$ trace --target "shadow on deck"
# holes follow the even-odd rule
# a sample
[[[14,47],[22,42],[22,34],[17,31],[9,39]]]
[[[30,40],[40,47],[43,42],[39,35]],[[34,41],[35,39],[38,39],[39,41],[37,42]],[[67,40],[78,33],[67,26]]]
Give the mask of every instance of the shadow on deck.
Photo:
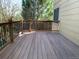
[[[51,31],[47,32],[43,32],[37,31],[39,32],[24,33],[24,34],[17,37],[14,43],[10,44],[1,51],[0,52],[0,59],[79,59],[79,46],[76,45],[67,39],[57,32],[49,32]]]

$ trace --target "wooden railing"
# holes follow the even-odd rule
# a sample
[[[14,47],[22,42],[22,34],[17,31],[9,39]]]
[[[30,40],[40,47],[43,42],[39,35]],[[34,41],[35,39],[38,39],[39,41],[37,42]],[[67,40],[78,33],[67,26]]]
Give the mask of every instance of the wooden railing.
[[[14,32],[13,24],[20,22],[18,21],[16,22],[10,21],[6,23],[0,23],[0,50],[8,44],[8,43],[13,42],[13,38],[14,34],[13,36]]]
[[[14,38],[18,35],[19,32],[23,32],[25,30],[29,31],[38,30],[43,30],[47,31],[45,30],[49,31],[54,30],[58,31],[59,30],[58,27],[58,23],[56,23],[52,21],[34,21],[28,20],[30,21],[10,21],[6,23],[0,23],[0,49],[1,49],[7,45],[8,43],[13,42],[14,42]]]

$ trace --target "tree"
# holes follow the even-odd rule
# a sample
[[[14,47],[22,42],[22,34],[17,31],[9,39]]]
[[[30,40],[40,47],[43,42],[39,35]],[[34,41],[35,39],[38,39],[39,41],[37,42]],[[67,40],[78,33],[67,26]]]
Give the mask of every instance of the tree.
[[[30,19],[28,18],[38,19],[36,20],[41,19],[46,19],[51,20],[53,17],[53,0],[22,0],[22,6],[23,12],[22,10],[22,15],[24,19]],[[30,16],[29,17],[29,15],[30,15]]]
[[[45,19],[52,20],[53,18],[53,0],[44,0],[46,1],[43,0],[42,4],[43,2],[42,6],[39,10],[40,16],[39,14],[39,19]]]
[[[16,3],[14,4],[13,5],[11,0],[0,0],[0,15],[3,17],[1,17],[3,22],[7,22],[10,18],[14,17],[15,13],[19,10],[18,5]]]
[[[27,20],[31,18],[34,19],[38,17],[38,1],[40,0],[22,0],[22,7],[23,11],[22,9],[22,15],[25,20]]]
[[[14,16],[16,13],[20,9],[18,8],[18,4],[17,3],[12,3],[14,0],[0,0],[0,22],[8,22],[9,20],[12,20],[12,18],[14,18]],[[4,40],[7,41],[7,39],[9,35],[9,32],[13,32],[11,31],[11,27],[10,30],[7,30],[8,27],[7,25],[6,26],[3,25],[3,26],[1,26],[0,30],[2,34],[2,36],[4,36],[4,37],[2,37],[2,41],[4,41]],[[10,35],[12,35],[10,34]],[[9,26],[10,27],[10,26]],[[0,40],[1,40],[1,39]]]
[[[24,19],[24,20],[28,20],[31,16],[31,11],[30,0],[22,0],[22,7],[23,11],[22,9],[22,15]]]

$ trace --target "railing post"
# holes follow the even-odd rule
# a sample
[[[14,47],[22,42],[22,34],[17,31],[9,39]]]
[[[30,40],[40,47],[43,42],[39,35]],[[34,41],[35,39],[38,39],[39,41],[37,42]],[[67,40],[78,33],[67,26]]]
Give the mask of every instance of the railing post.
[[[4,26],[3,24],[3,29],[4,35],[4,39],[7,39],[6,28],[5,24]]]
[[[32,30],[32,26],[31,28],[32,22],[31,18],[29,21],[29,32],[33,31]]]
[[[12,17],[9,21],[9,28],[10,40],[12,42],[14,42],[13,37],[13,28]]]
[[[21,23],[20,32],[21,30],[23,34],[23,21],[22,19],[20,23]]]

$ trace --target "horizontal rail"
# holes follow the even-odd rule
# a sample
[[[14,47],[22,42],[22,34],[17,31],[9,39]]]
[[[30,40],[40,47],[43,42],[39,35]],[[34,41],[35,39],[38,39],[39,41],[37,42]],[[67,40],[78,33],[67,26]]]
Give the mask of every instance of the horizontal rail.
[[[12,23],[12,24],[16,23],[20,23],[21,21],[12,21],[12,22],[0,23],[0,26],[6,25]],[[55,22],[53,21],[31,21],[34,22]],[[29,20],[27,21],[22,21],[24,22],[31,22]]]

